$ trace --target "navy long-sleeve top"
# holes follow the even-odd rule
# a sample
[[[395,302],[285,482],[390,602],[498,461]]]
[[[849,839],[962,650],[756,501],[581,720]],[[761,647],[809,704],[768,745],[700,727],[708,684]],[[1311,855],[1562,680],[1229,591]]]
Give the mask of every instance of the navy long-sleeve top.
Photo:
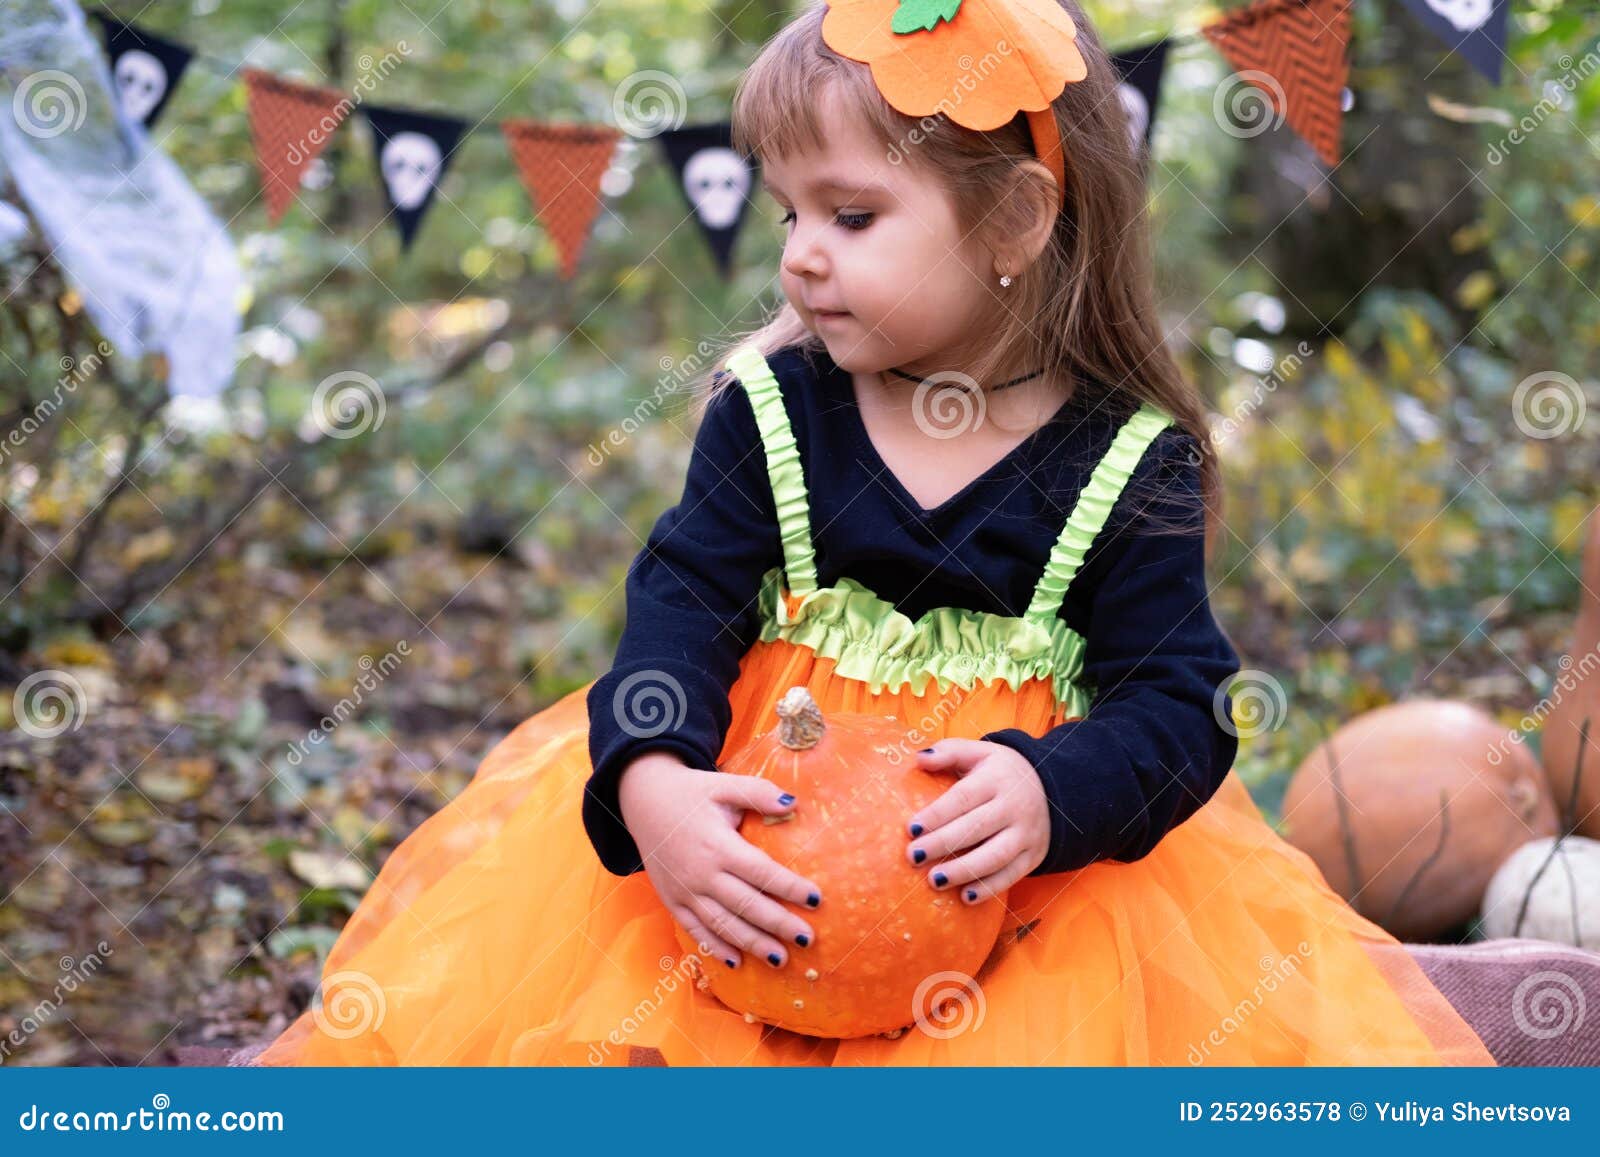
[[[1136,861],[1210,799],[1233,764],[1238,744],[1224,687],[1240,669],[1239,657],[1215,620],[1206,593],[1199,458],[1193,435],[1172,424],[1149,444],[1056,612],[1086,640],[1083,680],[1097,690],[1088,715],[1035,735],[1010,727],[976,737],[1017,749],[1039,773],[1050,809],[1050,848],[1031,876],[1073,870],[1098,860]],[[626,576],[626,621],[612,668],[588,691],[590,776],[581,805],[585,828],[604,867],[618,876],[642,870],[641,854],[621,819],[617,781],[630,760],[649,750],[673,752],[691,767],[714,770],[732,719],[728,696],[742,657],[759,634],[757,594],[763,574],[784,561],[766,459],[749,396],[737,382],[707,406],[696,436],[681,500],[659,517]],[[1078,387],[1052,418],[968,486],[931,510],[922,508],[877,456],[858,411],[850,376],[823,352],[793,345],[768,356],[797,444],[808,494],[819,586],[852,577],[914,620],[931,607],[950,606],[1009,616],[1022,615],[1083,485],[1134,407],[1091,382]],[[653,685],[674,725],[663,731],[639,723]],[[1152,518],[1189,527],[1191,534],[1152,533]]]

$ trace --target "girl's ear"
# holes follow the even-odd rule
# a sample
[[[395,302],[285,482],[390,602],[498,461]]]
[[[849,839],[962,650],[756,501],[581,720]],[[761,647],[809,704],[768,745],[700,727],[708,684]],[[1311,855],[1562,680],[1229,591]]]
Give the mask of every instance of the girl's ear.
[[[1034,265],[1050,239],[1059,209],[1059,191],[1053,176],[1045,166],[1036,160],[1019,161],[1005,211],[992,214],[991,221],[1005,220],[1004,226],[993,233],[996,276],[1004,272],[1016,277]]]

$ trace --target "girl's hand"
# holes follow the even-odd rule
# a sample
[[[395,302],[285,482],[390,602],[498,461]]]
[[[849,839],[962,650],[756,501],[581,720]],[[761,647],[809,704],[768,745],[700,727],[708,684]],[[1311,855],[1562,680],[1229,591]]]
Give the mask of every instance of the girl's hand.
[[[627,766],[618,784],[623,820],[639,848],[649,878],[666,907],[704,953],[713,954],[729,968],[741,966],[743,949],[777,968],[787,961],[789,945],[807,946],[815,942],[814,929],[773,897],[815,909],[822,899],[817,885],[782,865],[741,837],[737,831],[746,809],[779,816],[792,812],[797,801],[764,778],[690,768],[672,755],[660,752],[643,754]]]
[[[926,771],[951,771],[962,778],[931,803],[908,818],[908,831],[914,833],[906,852],[914,865],[928,867],[930,881],[936,889],[959,888],[963,903],[978,903],[1004,892],[1042,863],[1048,853],[1050,833],[1048,803],[1037,770],[1020,753],[1002,744],[959,738],[945,738],[918,755],[919,766]]]

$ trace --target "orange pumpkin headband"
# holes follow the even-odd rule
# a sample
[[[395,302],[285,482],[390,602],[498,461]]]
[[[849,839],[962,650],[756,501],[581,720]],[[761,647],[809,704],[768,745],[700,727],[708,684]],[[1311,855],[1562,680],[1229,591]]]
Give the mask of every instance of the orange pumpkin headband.
[[[1055,0],[829,0],[822,26],[823,41],[838,55],[869,64],[874,81],[888,103],[903,114],[919,118],[943,111],[955,124],[985,132],[1007,124],[1020,112],[1026,113],[1037,157],[1050,170],[1065,202],[1065,176],[1062,140],[1050,105],[1068,83],[1084,80],[1088,69],[1075,43],[1076,25]]]

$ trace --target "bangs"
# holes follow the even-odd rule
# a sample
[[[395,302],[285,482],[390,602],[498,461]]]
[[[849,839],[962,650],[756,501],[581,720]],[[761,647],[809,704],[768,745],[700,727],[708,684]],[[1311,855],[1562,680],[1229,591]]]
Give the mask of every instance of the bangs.
[[[904,119],[883,100],[865,64],[838,56],[822,39],[820,26],[827,7],[818,4],[788,25],[767,44],[739,80],[731,112],[733,148],[746,158],[788,158],[795,153],[824,147],[822,123],[819,111],[826,96],[841,101],[843,114],[856,117],[886,146],[898,136],[897,120]]]

